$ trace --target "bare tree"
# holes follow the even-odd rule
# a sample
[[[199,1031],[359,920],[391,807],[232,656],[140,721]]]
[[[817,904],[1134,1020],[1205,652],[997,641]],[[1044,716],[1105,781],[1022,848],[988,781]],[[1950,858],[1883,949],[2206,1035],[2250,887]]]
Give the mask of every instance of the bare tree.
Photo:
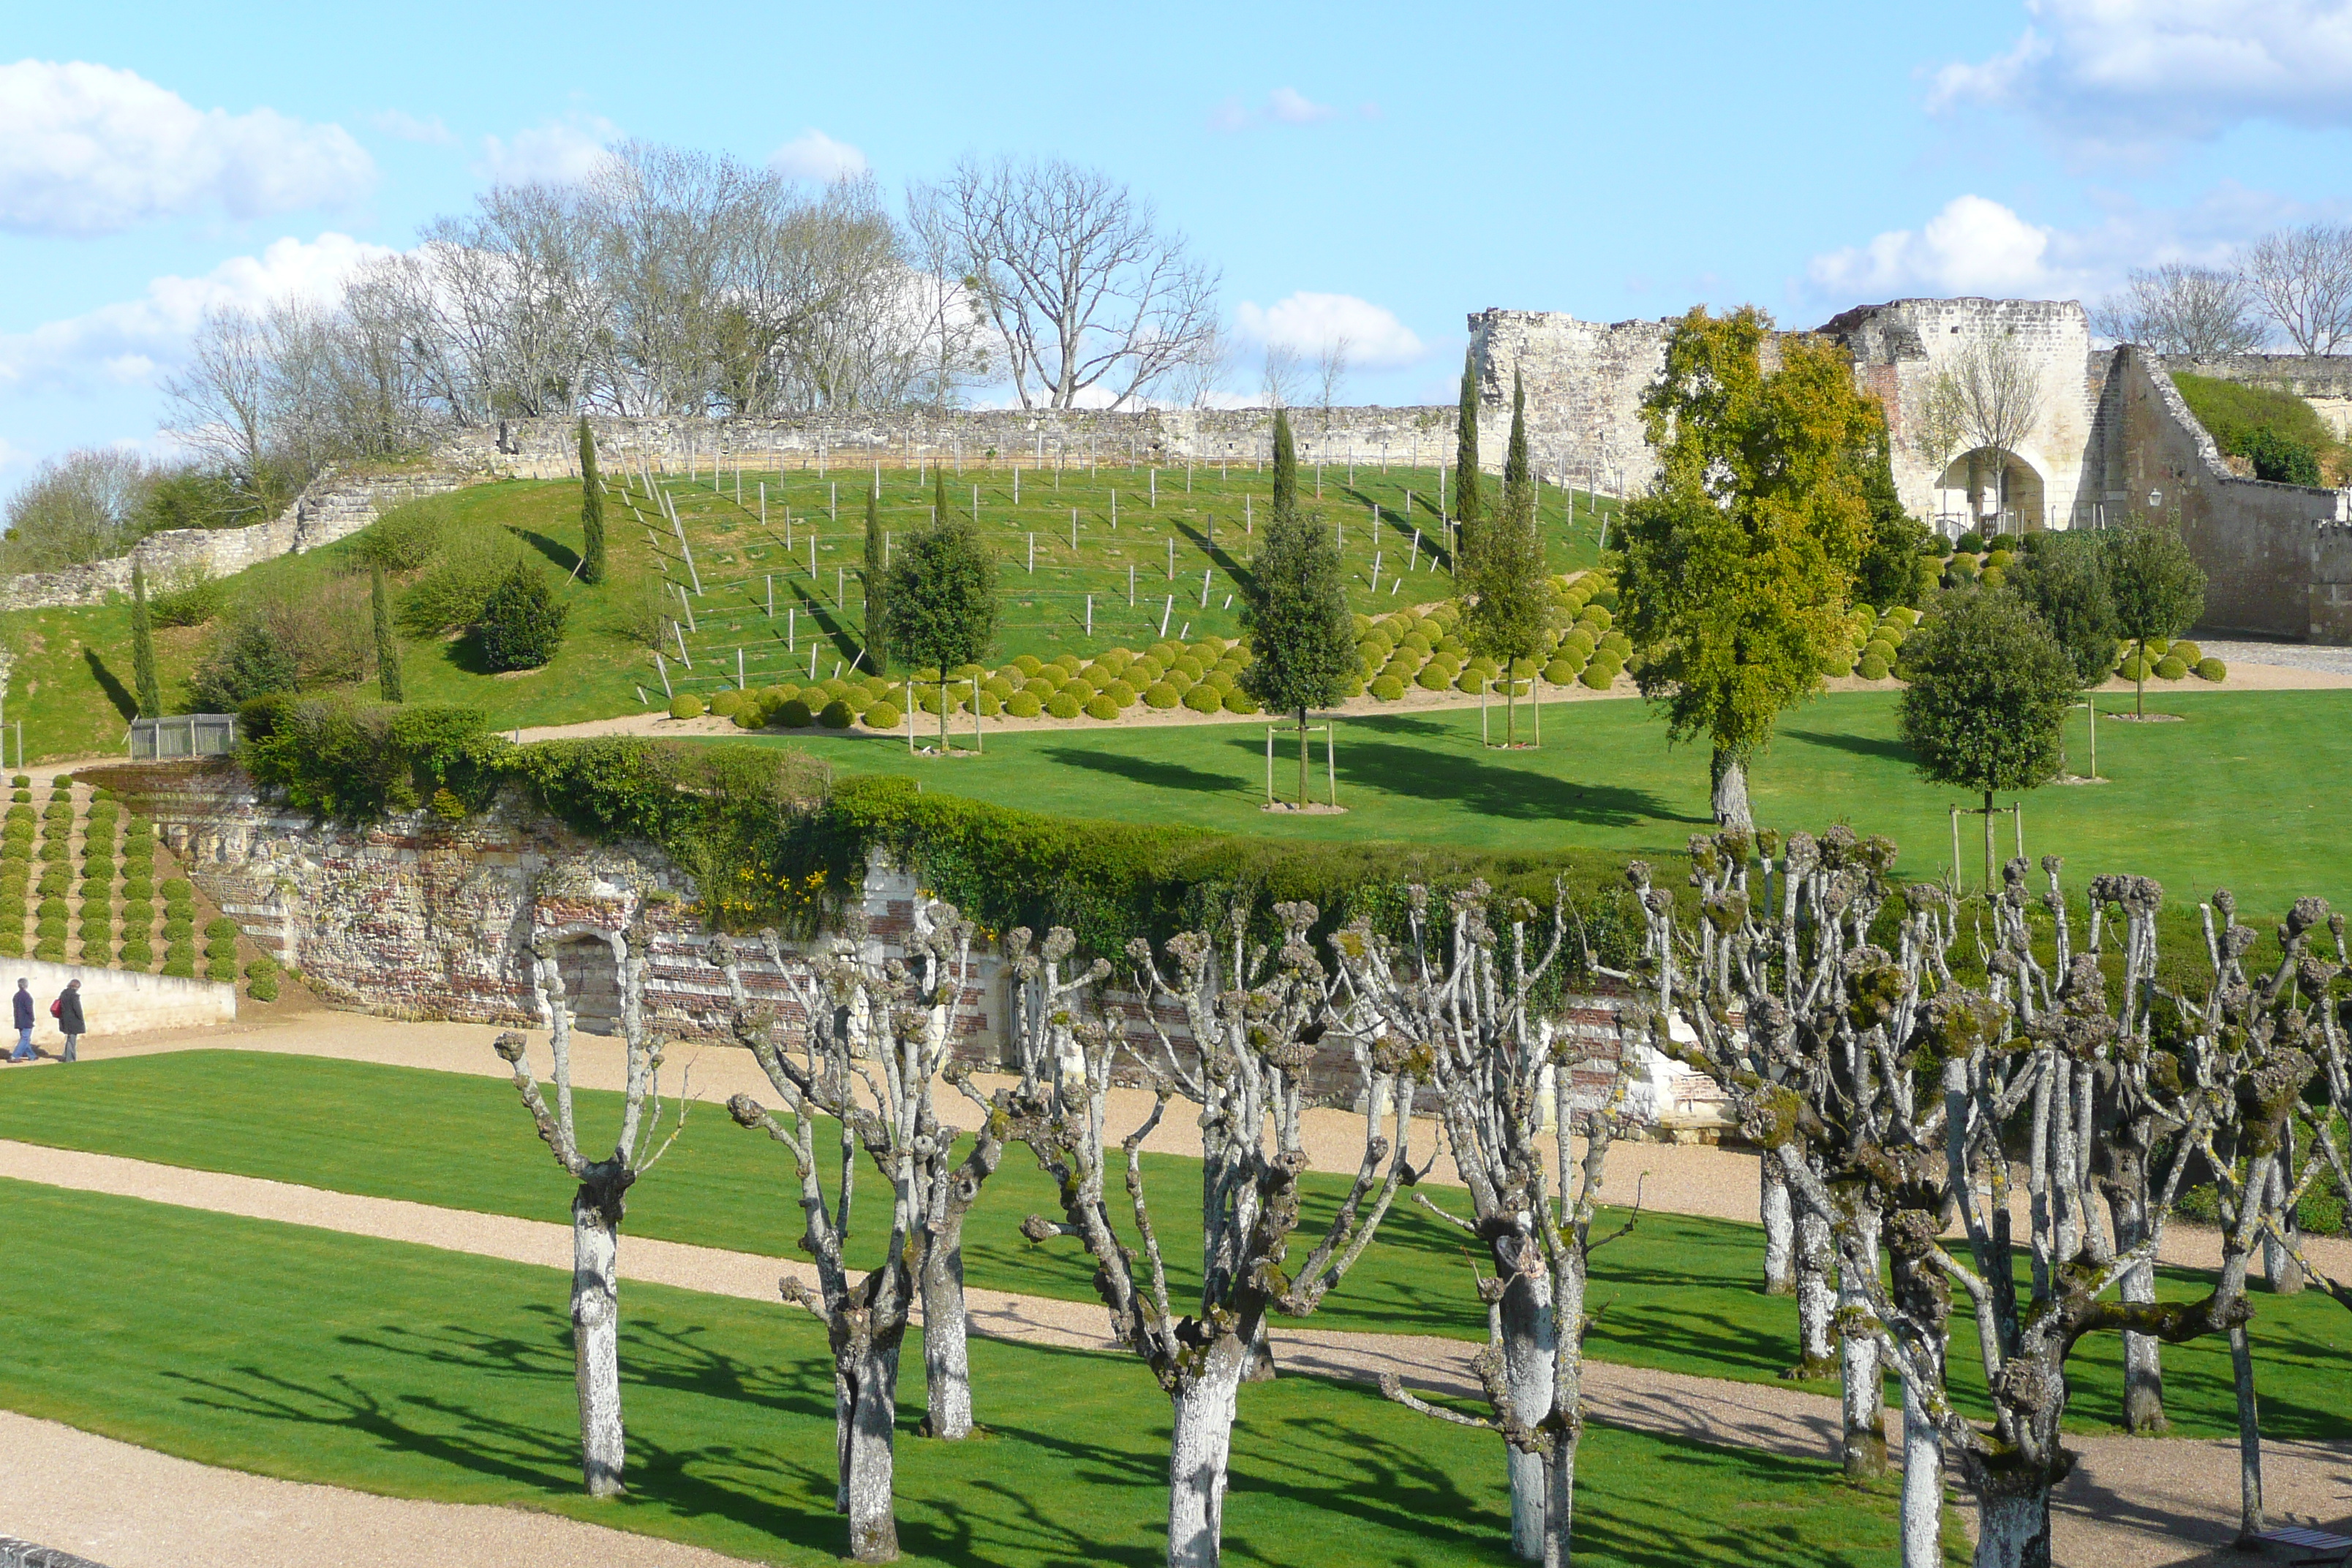
[[[1269,343],[1265,348],[1261,371],[1261,395],[1269,408],[1287,408],[1297,405],[1298,389],[1304,378],[1304,373],[1297,352],[1291,346]]]
[[[951,215],[963,264],[982,309],[1003,345],[1006,365],[1024,407],[1073,408],[1080,393],[1099,386],[1111,393],[1113,408],[1141,399],[1171,372],[1200,352],[1215,321],[1216,270],[1192,258],[1181,234],[1160,230],[1149,205],[1105,174],[1056,160],[1025,163],[1003,159],[962,161],[935,193],[925,193]]]
[[[522,1034],[502,1033],[494,1043],[539,1132],[560,1165],[579,1184],[572,1205],[574,1253],[571,1303],[585,1489],[593,1497],[616,1496],[623,1488],[625,1446],[618,1363],[619,1321],[617,1246],[627,1192],[659,1158],[683,1128],[688,1101],[682,1097],[668,1137],[658,1142],[661,1110],[658,1079],[666,1043],[647,1030],[644,1006],[646,931],[641,921],[622,932],[593,932],[592,937],[608,942],[618,974],[625,1053],[624,1103],[619,1134],[611,1154],[593,1160],[582,1152],[572,1085],[571,1039],[573,1018],[556,954],[562,933],[541,930],[530,952],[535,1003],[550,1026],[555,1106],[550,1109],[533,1075]]]
[[[2249,245],[2240,262],[2245,278],[2272,321],[2301,354],[2330,354],[2352,339],[2352,226],[2315,224],[2273,232]]]
[[[1222,325],[1213,322],[1201,337],[1194,353],[1171,374],[1175,403],[1196,411],[1208,408],[1223,387],[1234,352],[1231,339]]]
[[[10,572],[52,571],[71,564],[123,554],[145,531],[142,516],[150,492],[163,472],[134,452],[110,447],[79,449],[47,460],[11,494],[5,506],[5,538],[0,540],[0,566]]]
[[[1351,339],[1341,333],[1331,338],[1323,346],[1318,355],[1318,366],[1319,395],[1325,434],[1328,434],[1331,416],[1350,367]]]
[[[2158,354],[2210,360],[2259,350],[2268,334],[2258,297],[2250,280],[2239,271],[2175,262],[2129,271],[2126,284],[2090,313],[2095,331],[2116,342],[2137,343]]]
[[[939,411],[956,403],[963,387],[986,378],[992,365],[986,345],[986,318],[977,297],[976,280],[963,271],[953,212],[935,188],[917,187],[908,197],[905,247],[909,273],[906,298],[916,332],[918,361],[912,384],[913,395]]]
[[[825,1323],[836,1376],[837,1509],[848,1517],[851,1557],[865,1563],[896,1559],[893,1434],[899,1352],[918,1298],[923,1305],[930,1436],[959,1439],[972,1431],[961,1245],[963,1220],[1003,1157],[1003,1131],[962,1069],[948,1061],[956,1003],[971,978],[971,927],[950,905],[920,901],[907,959],[882,961],[870,950],[863,921],[854,921],[806,964],[787,962],[773,931],[761,938],[802,1017],[796,1030],[750,1004],[738,950],[730,942],[716,953],[734,996],[736,1028],[782,1100],[782,1121],[745,1094],[731,1098],[729,1111],[741,1126],[763,1131],[793,1154],[805,1221],[803,1244],[816,1263],[817,1290],[789,1278],[781,1291]],[[887,1183],[891,1215],[883,1264],[853,1281],[844,1258],[853,1216],[854,1174],[862,1152]],[[955,1160],[956,1131],[937,1120],[933,1097],[938,1081],[949,1082],[984,1111],[970,1152]],[[834,1197],[827,1200],[817,1142],[822,1122],[833,1123]]]
[[[1107,1110],[1116,1060],[1129,1048],[1122,1036],[1092,1020],[1073,1026],[1070,1057],[1055,1063],[1049,1090],[1027,1104],[999,1099],[1016,1136],[1030,1144],[1062,1194],[1062,1220],[1029,1215],[1022,1229],[1034,1242],[1075,1236],[1088,1248],[1116,1338],[1150,1366],[1172,1404],[1167,1558],[1170,1568],[1210,1568],[1221,1560],[1222,1513],[1237,1395],[1268,1312],[1308,1315],[1369,1247],[1400,1185],[1414,1177],[1408,1153],[1414,1047],[1391,1036],[1351,1039],[1366,1123],[1360,1167],[1329,1226],[1299,1267],[1285,1266],[1299,1215],[1305,1111],[1315,1102],[1307,1081],[1317,1042],[1330,1026],[1331,981],[1307,941],[1317,912],[1310,903],[1276,904],[1281,941],[1268,947],[1249,939],[1245,908],[1235,908],[1223,940],[1192,931],[1165,944],[1172,977],[1139,937],[1127,949],[1157,1051],[1138,1056],[1156,1088],[1153,1110],[1120,1144],[1136,1246],[1116,1230],[1105,1188]],[[1171,1296],[1164,1257],[1145,1190],[1140,1148],[1178,1093],[1201,1107],[1202,1263],[1198,1310],[1180,1315]],[[1161,1005],[1181,1009],[1193,1049],[1181,1052],[1158,1015]]]
[[[238,306],[206,310],[192,340],[186,364],[165,381],[165,391],[174,411],[171,428],[186,447],[203,454],[249,485],[257,485],[266,464],[271,366],[268,339],[260,315]]]
[[[1522,1559],[1564,1565],[1571,1559],[1575,1453],[1581,1427],[1581,1342],[1590,1320],[1584,1304],[1591,1252],[1630,1229],[1633,1221],[1597,1242],[1591,1234],[1606,1152],[1620,1126],[1633,1051],[1623,1047],[1607,1064],[1614,1078],[1598,1110],[1579,1114],[1571,1100],[1576,1068],[1601,1065],[1538,1011],[1533,996],[1559,956],[1565,933],[1565,903],[1556,902],[1541,955],[1529,962],[1527,904],[1515,904],[1507,936],[1490,921],[1491,889],[1475,881],[1449,899],[1449,930],[1432,930],[1427,889],[1411,887],[1405,941],[1391,943],[1360,921],[1335,939],[1348,1029],[1361,1036],[1414,1041],[1473,1212],[1465,1220],[1417,1193],[1422,1206],[1478,1239],[1495,1264],[1495,1276],[1477,1282],[1489,1316],[1489,1344],[1475,1362],[1494,1415],[1483,1421],[1419,1400],[1391,1374],[1381,1383],[1388,1397],[1433,1415],[1502,1434],[1512,1496],[1512,1548]],[[1572,1133],[1585,1137],[1582,1159],[1573,1157]],[[1555,1193],[1547,1152],[1559,1175]]]
[[[2040,420],[2044,395],[2032,359],[2013,336],[2004,334],[1974,338],[1952,362],[1948,371],[1965,438],[1973,448],[1990,448],[1995,468],[1994,487],[1997,504],[2006,508],[2009,462],[2013,450]],[[1972,521],[1979,510],[1984,487],[1973,449],[1970,454],[1970,503]]]

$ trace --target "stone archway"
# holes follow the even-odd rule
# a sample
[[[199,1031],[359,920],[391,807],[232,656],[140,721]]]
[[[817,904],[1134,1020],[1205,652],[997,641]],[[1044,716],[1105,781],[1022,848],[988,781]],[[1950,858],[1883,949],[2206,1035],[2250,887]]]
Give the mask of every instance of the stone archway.
[[[2013,533],[2041,531],[2047,514],[2043,478],[2032,463],[2014,451],[2001,452],[1981,446],[1955,457],[1936,483],[1938,519],[1958,519],[1962,531],[1970,528],[1984,533]]]
[[[621,1034],[622,996],[617,968],[609,940],[598,935],[582,935],[563,939],[556,948],[556,965],[572,1016],[572,1028],[581,1033],[611,1036]]]

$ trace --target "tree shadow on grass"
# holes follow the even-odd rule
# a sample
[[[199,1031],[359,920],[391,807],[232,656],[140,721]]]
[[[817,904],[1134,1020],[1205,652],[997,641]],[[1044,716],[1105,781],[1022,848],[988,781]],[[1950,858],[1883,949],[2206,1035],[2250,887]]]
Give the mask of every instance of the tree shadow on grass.
[[[1780,731],[1785,738],[1862,756],[1909,764],[1916,760],[1910,750],[1898,739],[1822,731],[1790,729]]]
[[[1041,747],[1041,754],[1061,764],[1114,774],[1149,787],[1208,794],[1234,793],[1244,789],[1242,781],[1176,763],[1087,749],[1074,744]]]
[[[531,530],[517,528],[509,531],[546,558],[560,571],[570,576],[581,564],[582,557],[572,548],[549,536]]]
[[[128,721],[138,717],[138,706],[135,697],[113,673],[104,660],[95,649],[84,647],[83,655],[92,676],[123,719]]]
[[[1514,820],[1562,820],[1603,826],[1628,826],[1643,821],[1697,822],[1705,819],[1679,816],[1653,792],[1619,785],[1558,779],[1527,770],[1489,764],[1480,758],[1457,757],[1393,742],[1358,740],[1339,745],[1336,767],[1343,784],[1413,798],[1451,803],[1478,816]],[[1227,742],[1242,752],[1258,750],[1248,740]]]

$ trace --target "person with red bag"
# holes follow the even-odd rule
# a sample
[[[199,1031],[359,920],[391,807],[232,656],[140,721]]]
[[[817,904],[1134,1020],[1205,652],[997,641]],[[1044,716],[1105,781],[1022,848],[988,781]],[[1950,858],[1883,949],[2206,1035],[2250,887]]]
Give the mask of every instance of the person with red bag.
[[[65,1038],[61,1061],[71,1063],[77,1060],[77,1041],[87,1029],[79,991],[80,981],[77,978],[69,982],[64,992],[52,1002],[50,1011]]]

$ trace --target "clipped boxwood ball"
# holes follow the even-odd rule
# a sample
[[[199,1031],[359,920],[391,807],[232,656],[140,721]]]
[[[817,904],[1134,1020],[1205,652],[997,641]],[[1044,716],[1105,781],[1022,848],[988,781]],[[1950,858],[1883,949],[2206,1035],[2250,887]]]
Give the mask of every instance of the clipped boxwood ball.
[[[1086,716],[1096,721],[1106,721],[1117,719],[1120,711],[1120,706],[1108,695],[1097,694],[1086,702],[1082,710]]]
[[[2168,681],[2183,679],[2189,672],[2189,667],[2177,656],[2168,654],[2156,664],[2155,673],[2158,679]]]
[[[1821,673],[1826,676],[1842,677],[1850,675],[1853,672],[1854,665],[1851,655],[1841,650],[1833,650],[1822,658],[1820,666]]]
[[[1139,697],[1136,688],[1124,679],[1114,679],[1101,695],[1120,709],[1132,706]]]
[[[706,710],[703,700],[698,696],[691,693],[682,693],[675,696],[670,703],[669,711],[670,717],[677,720],[689,720],[702,716]]]
[[[2171,657],[2177,658],[2193,669],[2203,658],[2202,651],[2195,642],[2186,639],[2173,641],[2168,650]]]
[[[783,703],[778,721],[782,727],[795,729],[806,728],[814,721],[810,704],[803,698],[795,697]]]
[[[1003,711],[1003,704],[995,695],[983,689],[980,694],[977,708],[978,712],[984,717],[995,717]]]
[[[2227,668],[2224,661],[2217,658],[2207,657],[2199,660],[2194,668],[2194,673],[2201,679],[2210,682],[2220,683],[2226,679]]]
[[[733,721],[738,728],[748,731],[761,729],[764,723],[764,714],[756,703],[747,703],[738,707],[733,716]]]
[[[2154,672],[2152,664],[2143,661],[2136,653],[2126,657],[2118,667],[2117,673],[2126,681],[2140,681]]]
[[[1381,701],[1394,701],[1402,699],[1405,692],[1404,683],[1394,676],[1384,674],[1373,679],[1369,689],[1371,695]]]
[[[1896,649],[1894,644],[1881,639],[1874,638],[1864,646],[1861,658],[1865,661],[1874,657],[1882,665],[1892,666],[1896,657]]]
[[[1076,697],[1066,692],[1057,692],[1045,705],[1045,710],[1049,716],[1061,720],[1069,720],[1078,718],[1083,710],[1079,702]]]
[[[830,729],[839,730],[849,728],[855,716],[846,701],[837,698],[826,704],[818,715],[818,721],[821,726]]]
[[[1581,665],[1564,658],[1556,658],[1545,667],[1542,672],[1542,679],[1549,683],[1555,685],[1566,685],[1574,680],[1580,672]]]
[[[743,702],[743,695],[739,689],[721,689],[710,699],[708,705],[708,711],[712,715],[722,718],[732,718],[740,711]]]
[[[1855,672],[1863,679],[1874,681],[1887,679],[1890,672],[1889,662],[1874,650],[1866,653],[1855,668]]]
[[[1181,700],[1181,694],[1175,685],[1164,679],[1151,684],[1143,693],[1143,701],[1152,709],[1164,710],[1175,708]]]
[[[1182,702],[1186,708],[1197,712],[1210,713],[1221,710],[1223,704],[1223,694],[1213,686],[1206,683],[1201,683],[1190,688],[1183,696]]]
[[[1004,710],[1007,715],[1018,719],[1034,719],[1043,711],[1043,704],[1036,696],[1024,689],[1004,700]]]
[[[862,721],[868,728],[879,731],[893,731],[904,721],[904,714],[891,700],[878,700],[868,706],[862,716]]]
[[[1033,655],[1024,654],[1011,661],[1013,668],[1018,670],[1024,676],[1033,677],[1044,667],[1043,662]]]
[[[1587,666],[1578,678],[1580,684],[1595,690],[1607,690],[1613,682],[1616,671],[1604,660],[1596,660]]]
[[[1224,710],[1239,714],[1254,714],[1261,711],[1260,704],[1244,691],[1237,688],[1226,692],[1221,701]]]

